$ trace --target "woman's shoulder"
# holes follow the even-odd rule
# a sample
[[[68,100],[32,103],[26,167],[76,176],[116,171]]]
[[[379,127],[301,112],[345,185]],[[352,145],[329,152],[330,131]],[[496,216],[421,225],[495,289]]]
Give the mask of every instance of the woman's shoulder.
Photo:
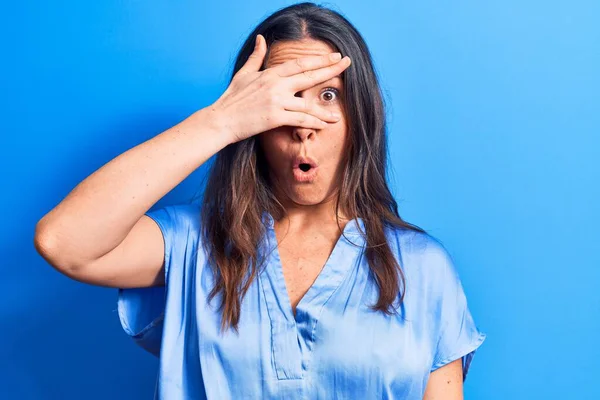
[[[155,221],[161,230],[165,244],[165,259],[168,263],[171,257],[175,259],[177,255],[185,254],[187,251],[194,250],[200,242],[201,232],[201,206],[197,204],[187,203],[180,203],[154,208],[144,214]]]
[[[407,253],[413,256],[419,257],[436,258],[443,258],[448,256],[448,252],[446,248],[438,238],[427,232],[417,230],[406,227],[388,227],[386,229],[386,235],[388,242],[394,250],[401,252]]]
[[[190,203],[180,203],[164,206],[148,213],[159,212],[165,213],[169,218],[171,220],[184,226],[200,226],[201,207],[200,204]]]
[[[159,226],[165,235],[169,233],[176,235],[181,233],[194,234],[200,231],[201,206],[199,204],[184,203],[168,205],[152,209],[144,214],[153,219]]]
[[[441,240],[429,233],[402,227],[394,227],[388,229],[387,235],[389,243],[407,277],[412,279],[421,281],[421,283],[429,285],[438,283],[440,285],[447,278],[456,274],[455,265],[450,252]]]

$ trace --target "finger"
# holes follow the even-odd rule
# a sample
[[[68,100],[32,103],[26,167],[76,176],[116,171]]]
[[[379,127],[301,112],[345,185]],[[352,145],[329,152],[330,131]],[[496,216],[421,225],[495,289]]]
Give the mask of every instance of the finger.
[[[287,61],[272,68],[279,76],[284,77],[292,76],[301,72],[325,67],[333,64],[337,62],[342,58],[340,53],[330,53],[324,55],[303,57]]]
[[[338,62],[332,65],[318,69],[306,71],[287,78],[288,79],[292,89],[296,92],[304,90],[312,87],[328,80],[342,73],[345,69],[349,67],[351,63],[350,58],[347,56]]]
[[[312,115],[306,113],[293,111],[284,111],[279,121],[281,126],[294,126],[307,128],[314,129],[322,129],[328,126],[328,123]]]
[[[243,75],[250,72],[255,72],[259,71],[262,65],[266,51],[266,47],[265,42],[263,36],[259,34],[256,38],[255,46],[253,51],[246,62],[238,71],[237,75]]]
[[[284,110],[301,112],[309,114],[327,122],[337,122],[341,119],[341,115],[338,111],[328,110],[325,108],[310,102],[306,100],[308,99],[297,97],[291,97],[293,98],[286,99],[283,103]]]

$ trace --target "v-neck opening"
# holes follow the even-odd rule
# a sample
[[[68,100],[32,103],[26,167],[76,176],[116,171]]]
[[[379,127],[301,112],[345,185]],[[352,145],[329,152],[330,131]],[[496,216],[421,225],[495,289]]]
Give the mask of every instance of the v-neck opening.
[[[270,214],[266,213],[267,228],[267,232],[269,247],[271,254],[271,261],[268,266],[274,274],[276,278],[278,292],[277,295],[283,297],[287,306],[285,309],[286,318],[298,324],[299,320],[302,316],[297,313],[304,313],[311,303],[324,301],[341,283],[350,267],[347,263],[339,262],[340,254],[345,247],[359,245],[354,241],[349,241],[348,238],[360,236],[360,227],[364,232],[364,224],[361,218],[356,218],[348,221],[337,240],[330,254],[313,282],[301,298],[296,306],[296,315],[294,313],[283,271],[283,266],[279,249],[279,245],[274,228],[274,222]]]

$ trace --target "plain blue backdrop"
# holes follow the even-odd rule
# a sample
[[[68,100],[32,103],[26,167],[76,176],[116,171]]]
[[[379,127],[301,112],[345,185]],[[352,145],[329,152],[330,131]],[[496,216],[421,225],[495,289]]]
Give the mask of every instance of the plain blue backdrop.
[[[599,399],[600,254],[600,166],[600,3],[596,1],[343,1],[323,3],[343,13],[360,30],[369,45],[388,101],[392,185],[402,216],[442,240],[456,260],[474,319],[488,337],[476,355],[465,387],[466,399]],[[116,289],[96,287],[73,281],[53,270],[33,249],[35,223],[68,194],[82,180],[117,155],[159,133],[216,100],[226,87],[237,50],[256,23],[290,1],[70,1],[50,2],[11,2],[3,6],[0,28],[2,62],[0,80],[3,154],[0,161],[5,191],[0,201],[4,212],[0,289],[0,399],[151,399],[158,361],[138,347],[121,330],[116,311]],[[197,191],[205,171],[202,167],[160,201],[157,206],[188,201]]]

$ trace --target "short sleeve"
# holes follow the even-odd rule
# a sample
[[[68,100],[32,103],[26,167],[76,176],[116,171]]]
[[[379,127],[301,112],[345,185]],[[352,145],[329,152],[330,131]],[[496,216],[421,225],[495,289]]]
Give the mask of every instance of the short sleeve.
[[[195,222],[194,218],[199,219],[199,206],[190,204],[180,204],[178,205],[171,205],[149,211],[145,214],[157,223],[164,239],[165,286],[154,286],[156,287],[118,289],[117,310],[122,328],[139,346],[158,357],[160,353],[167,296],[167,290],[181,274],[170,274],[171,269],[180,267],[189,249],[189,242],[198,236],[191,234],[191,228]]]
[[[437,343],[431,372],[458,359],[462,358],[463,376],[463,382],[466,378],[469,368],[476,351],[487,336],[478,329],[468,308],[466,296],[453,261],[446,249],[440,243],[436,247],[436,260],[440,265],[441,269],[440,274],[441,280],[437,281],[441,287],[436,309],[438,313],[439,327],[437,338]]]

